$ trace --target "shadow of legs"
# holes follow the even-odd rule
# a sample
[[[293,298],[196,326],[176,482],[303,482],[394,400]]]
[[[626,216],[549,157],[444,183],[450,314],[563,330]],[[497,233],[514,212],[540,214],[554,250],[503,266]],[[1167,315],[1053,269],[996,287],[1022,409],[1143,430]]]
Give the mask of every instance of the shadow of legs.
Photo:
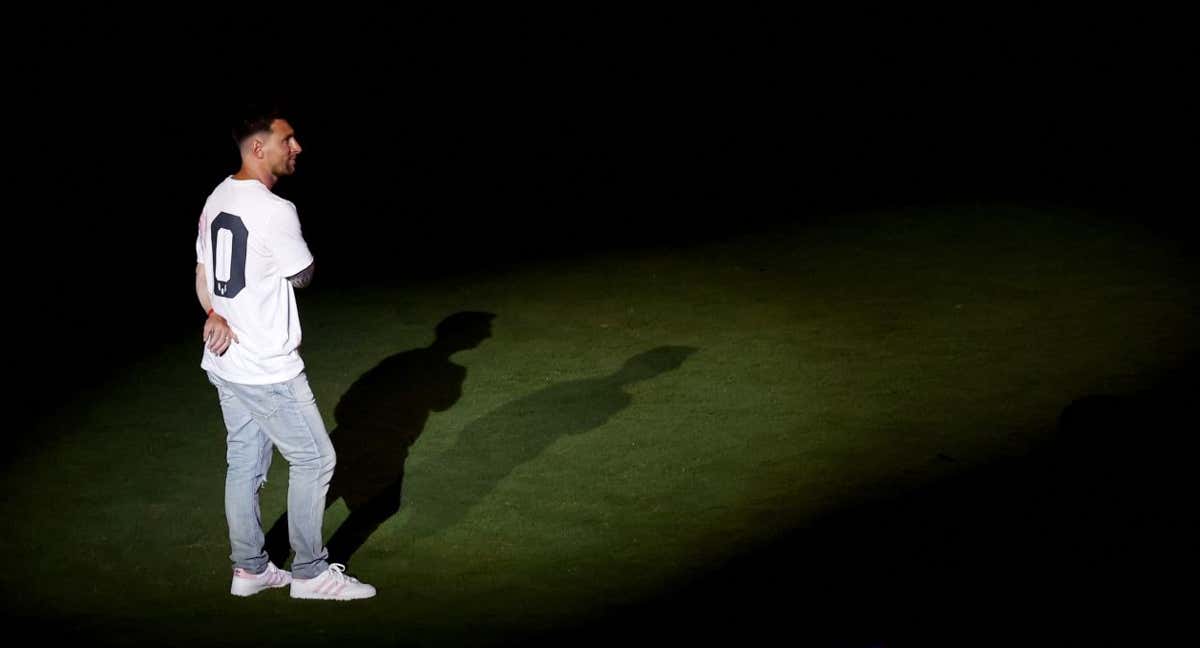
[[[283,568],[291,554],[288,524],[288,517],[285,511],[277,520],[265,536],[264,548],[269,558],[276,566]]]
[[[399,511],[401,503],[402,480],[398,479],[365,501],[353,503],[346,501],[351,512],[327,543],[330,561],[348,565],[353,555],[361,548],[376,529]]]

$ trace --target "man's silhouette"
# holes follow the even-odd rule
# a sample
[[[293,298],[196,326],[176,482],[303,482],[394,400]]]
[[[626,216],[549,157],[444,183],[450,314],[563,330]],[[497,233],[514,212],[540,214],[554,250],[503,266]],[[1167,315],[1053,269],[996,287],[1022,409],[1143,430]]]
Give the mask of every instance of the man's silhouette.
[[[428,347],[406,351],[390,356],[359,378],[341,398],[335,409],[336,426],[331,436],[337,455],[337,470],[326,499],[326,508],[341,498],[351,513],[327,543],[330,559],[345,564],[379,526],[399,510],[402,496],[405,464],[411,446],[420,436],[431,412],[446,411],[459,400],[467,370],[449,359],[454,353],[476,347],[491,335],[492,313],[467,311],[456,313],[442,320],[435,329],[435,341]],[[286,552],[286,517],[276,523],[268,538],[268,550]]]

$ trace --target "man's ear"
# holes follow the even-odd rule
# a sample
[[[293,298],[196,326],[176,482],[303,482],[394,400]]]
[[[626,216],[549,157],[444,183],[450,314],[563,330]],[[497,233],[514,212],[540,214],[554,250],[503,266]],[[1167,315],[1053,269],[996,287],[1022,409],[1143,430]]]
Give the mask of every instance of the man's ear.
[[[260,159],[264,157],[262,150],[265,143],[262,139],[254,138],[252,142],[252,152],[254,156]]]

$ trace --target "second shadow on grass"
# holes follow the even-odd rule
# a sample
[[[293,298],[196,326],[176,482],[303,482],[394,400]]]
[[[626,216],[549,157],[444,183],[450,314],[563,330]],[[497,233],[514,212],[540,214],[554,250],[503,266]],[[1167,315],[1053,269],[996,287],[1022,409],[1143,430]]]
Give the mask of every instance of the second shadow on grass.
[[[624,389],[629,385],[653,378],[677,368],[698,349],[684,346],[661,346],[630,357],[617,371],[607,375],[556,383],[501,406],[469,424],[460,432],[454,445],[437,456],[430,457],[418,477],[421,499],[409,503],[413,508],[405,529],[410,538],[417,539],[433,535],[455,525],[516,469],[538,457],[558,439],[595,430],[632,403],[632,396]]]

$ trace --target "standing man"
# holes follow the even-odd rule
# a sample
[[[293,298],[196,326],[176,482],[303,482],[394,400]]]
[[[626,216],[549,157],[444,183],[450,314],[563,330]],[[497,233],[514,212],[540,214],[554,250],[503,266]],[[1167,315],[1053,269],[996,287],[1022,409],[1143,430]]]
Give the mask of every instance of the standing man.
[[[291,124],[275,111],[248,114],[234,126],[233,135],[243,160],[240,170],[220,183],[207,199],[198,225],[196,295],[209,316],[203,330],[205,348],[201,366],[217,390],[227,432],[227,467],[225,502],[233,566],[231,593],[241,597],[290,584],[292,598],[346,600],[374,597],[375,588],[345,574],[343,565],[330,563],[321,536],[326,496],[337,459],[308,382],[300,354],[301,330],[294,290],[308,285],[314,272],[313,258],[303,238],[295,205],[270,191],[281,177],[293,174],[301,148]],[[258,494],[268,473],[274,446],[289,463],[288,511],[290,544],[295,553],[291,573],[277,568],[265,553]]]

